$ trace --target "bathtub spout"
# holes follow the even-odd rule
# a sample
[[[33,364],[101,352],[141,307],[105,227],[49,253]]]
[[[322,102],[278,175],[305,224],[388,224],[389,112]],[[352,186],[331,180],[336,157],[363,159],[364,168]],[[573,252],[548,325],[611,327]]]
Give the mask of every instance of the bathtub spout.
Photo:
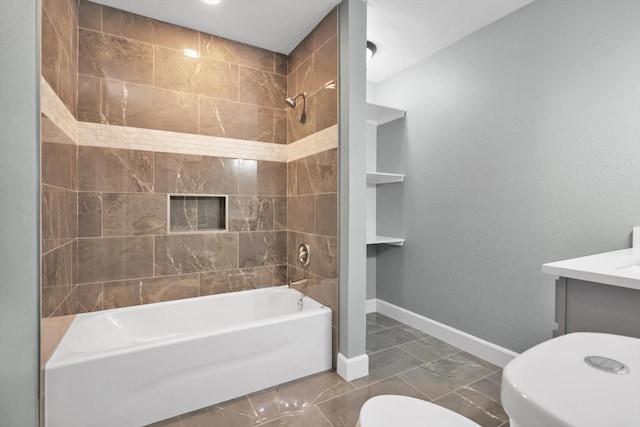
[[[291,288],[291,286],[304,285],[308,284],[307,283],[307,279],[300,279],[302,280],[292,281],[290,280],[288,283],[288,287]]]

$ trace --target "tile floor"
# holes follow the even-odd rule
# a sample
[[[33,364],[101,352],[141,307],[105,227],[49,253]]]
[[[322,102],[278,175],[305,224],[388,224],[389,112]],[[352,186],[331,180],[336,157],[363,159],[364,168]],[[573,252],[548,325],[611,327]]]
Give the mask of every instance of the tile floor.
[[[459,413],[486,427],[509,426],[508,417],[500,404],[500,390],[501,372],[500,368],[437,339],[378,313],[367,314],[367,353],[370,359],[370,375],[347,383],[333,371],[324,372],[154,424],[154,427],[235,427],[255,426],[276,427],[354,427],[361,407],[367,399],[382,394],[396,394],[410,396],[430,401]]]

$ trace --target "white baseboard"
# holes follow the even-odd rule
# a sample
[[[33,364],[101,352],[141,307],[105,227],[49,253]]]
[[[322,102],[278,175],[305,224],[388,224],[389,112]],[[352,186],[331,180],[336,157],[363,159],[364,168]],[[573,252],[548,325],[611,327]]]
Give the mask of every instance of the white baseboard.
[[[377,299],[373,298],[375,299],[370,299],[365,301],[365,313],[372,313],[377,311]]]
[[[369,360],[368,355],[365,354],[348,359],[342,353],[338,353],[337,362],[337,372],[341,377],[347,381],[351,381],[355,379],[367,376],[369,373]]]
[[[498,366],[503,368],[506,364],[519,354],[467,333],[428,318],[392,304],[382,300],[376,299],[374,304],[377,312],[408,325],[448,343]],[[368,308],[371,300],[367,300],[367,306]]]

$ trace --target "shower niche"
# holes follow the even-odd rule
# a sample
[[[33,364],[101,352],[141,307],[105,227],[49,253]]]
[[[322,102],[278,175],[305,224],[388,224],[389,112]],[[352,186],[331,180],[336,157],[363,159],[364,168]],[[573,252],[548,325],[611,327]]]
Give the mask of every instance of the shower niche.
[[[226,195],[198,195],[168,194],[168,232],[173,234],[178,233],[213,232],[221,232],[228,231],[228,204]]]

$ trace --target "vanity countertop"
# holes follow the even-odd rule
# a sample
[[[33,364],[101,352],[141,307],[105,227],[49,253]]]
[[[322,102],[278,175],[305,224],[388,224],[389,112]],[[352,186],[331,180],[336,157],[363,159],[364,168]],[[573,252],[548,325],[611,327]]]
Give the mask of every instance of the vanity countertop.
[[[541,272],[558,276],[622,287],[638,290],[640,290],[640,249],[626,249],[544,264]]]

